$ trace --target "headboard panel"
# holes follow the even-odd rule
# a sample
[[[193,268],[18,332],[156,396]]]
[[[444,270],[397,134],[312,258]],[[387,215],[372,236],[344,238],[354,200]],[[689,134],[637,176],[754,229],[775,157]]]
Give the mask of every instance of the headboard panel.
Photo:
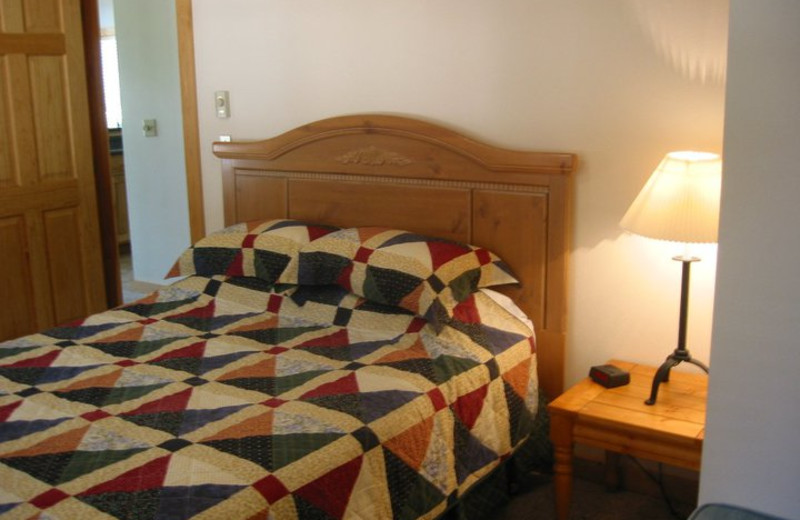
[[[439,126],[412,119],[385,115],[342,116],[312,123],[260,142],[214,143],[214,152],[222,161],[226,226],[241,221],[271,218],[294,218],[343,226],[372,225],[392,227],[466,242],[490,248],[508,263],[522,283],[520,287],[501,288],[536,322],[539,374],[543,391],[551,398],[561,393],[563,387],[566,320],[566,283],[569,237],[571,174],[578,162],[573,154],[512,151],[486,145]]]

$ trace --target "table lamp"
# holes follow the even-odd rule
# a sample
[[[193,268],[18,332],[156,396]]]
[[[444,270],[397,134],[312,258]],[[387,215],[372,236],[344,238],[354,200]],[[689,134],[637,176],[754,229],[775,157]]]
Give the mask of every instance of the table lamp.
[[[621,227],[636,234],[656,239],[688,243],[712,243],[717,241],[722,162],[719,155],[705,152],[680,151],[668,153],[657,167],[620,222]],[[655,404],[660,384],[669,380],[669,371],[683,361],[698,366],[708,374],[708,367],[700,361],[693,359],[686,347],[686,330],[688,307],[690,268],[692,262],[699,261],[697,257],[683,255],[672,258],[682,263],[682,269],[678,345],[659,368],[654,377],[650,397],[645,403],[649,405]]]

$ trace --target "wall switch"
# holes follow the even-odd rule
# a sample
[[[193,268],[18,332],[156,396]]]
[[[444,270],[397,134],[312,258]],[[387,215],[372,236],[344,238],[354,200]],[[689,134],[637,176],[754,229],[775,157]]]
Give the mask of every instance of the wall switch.
[[[153,137],[157,136],[157,123],[156,119],[143,119],[143,125],[142,129],[145,137]]]
[[[215,91],[215,100],[216,114],[218,118],[226,118],[230,117],[230,112],[229,91]]]

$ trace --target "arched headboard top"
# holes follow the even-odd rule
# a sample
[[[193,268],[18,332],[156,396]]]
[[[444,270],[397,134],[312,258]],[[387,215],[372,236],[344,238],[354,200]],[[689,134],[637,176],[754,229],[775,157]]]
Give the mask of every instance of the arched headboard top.
[[[549,174],[569,174],[576,167],[576,155],[569,153],[537,152],[506,149],[486,144],[439,125],[406,117],[391,115],[349,115],[325,119],[306,124],[269,139],[256,141],[214,144],[214,154],[221,158],[231,157],[279,161],[283,156],[313,144],[323,142],[329,139],[340,139],[350,136],[360,137],[365,135],[384,136],[428,144],[435,149],[451,152],[491,171]]]

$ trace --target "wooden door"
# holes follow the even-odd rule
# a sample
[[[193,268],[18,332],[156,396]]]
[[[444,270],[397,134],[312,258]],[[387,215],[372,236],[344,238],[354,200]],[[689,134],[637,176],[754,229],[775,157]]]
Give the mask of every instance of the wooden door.
[[[0,341],[87,316],[106,307],[95,190],[79,0],[0,0]]]

